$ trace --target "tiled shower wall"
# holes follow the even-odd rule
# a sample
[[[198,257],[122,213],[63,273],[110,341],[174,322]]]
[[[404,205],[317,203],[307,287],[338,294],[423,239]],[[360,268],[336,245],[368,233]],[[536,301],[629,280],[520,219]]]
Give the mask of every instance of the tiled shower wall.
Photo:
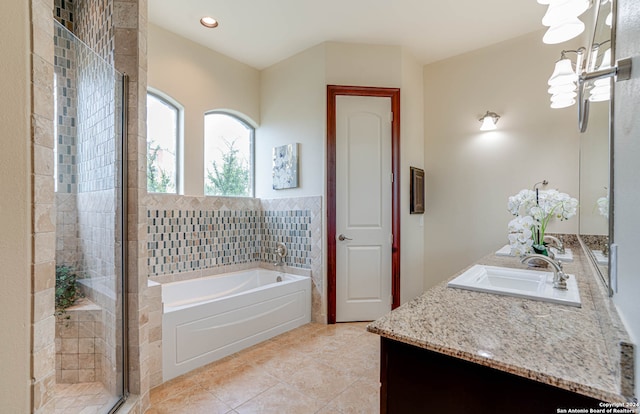
[[[116,74],[112,67],[86,48],[78,48],[77,55],[78,66],[77,73],[77,92],[79,105],[77,107],[77,159],[78,193],[94,192],[113,190],[116,184],[116,151],[117,135],[116,126],[120,124],[116,123],[116,88],[120,86],[116,81]]]
[[[100,330],[94,344],[96,351],[94,379],[100,381],[115,396],[120,386],[114,371],[119,365],[116,360],[117,348],[121,341],[121,334],[117,328],[121,323],[118,316],[121,304],[117,299],[123,296],[117,280],[118,255],[115,244],[116,235],[116,189],[117,131],[121,124],[116,120],[119,109],[115,89],[118,85],[113,67],[104,60],[113,60],[103,47],[103,57],[97,56],[78,42],[59,25],[55,29],[56,110],[58,115],[56,121],[57,156],[56,197],[57,216],[56,239],[56,263],[74,267],[85,280],[82,286],[83,293],[102,309],[97,325]],[[105,2],[56,0],[53,13],[58,22],[77,31],[81,26],[77,23],[107,14],[111,16],[113,7]],[[81,378],[66,376],[66,382],[76,378],[86,380],[88,376]],[[92,43],[95,39],[80,38],[87,43]],[[95,26],[94,30],[104,31],[104,27]],[[82,6],[82,11],[73,9]]]
[[[93,382],[102,376],[100,372],[102,368],[102,353],[97,351],[100,343],[103,339],[104,330],[102,326],[102,311],[97,305],[86,303],[67,309],[66,313],[56,320],[56,383],[64,383]]]
[[[149,405],[149,377],[148,360],[150,353],[148,321],[149,311],[144,294],[147,288],[146,232],[143,228],[146,223],[144,200],[146,193],[146,151],[142,150],[146,141],[146,128],[140,128],[140,122],[146,119],[146,56],[147,2],[142,0],[73,0],[76,8],[75,29],[77,36],[121,73],[126,73],[129,79],[127,101],[127,124],[123,126],[128,134],[127,158],[128,172],[127,182],[123,183],[128,195],[128,204],[126,212],[128,219],[127,238],[125,247],[128,253],[127,286],[128,290],[119,296],[129,303],[127,342],[129,359],[127,369],[130,398],[120,411],[143,413]],[[116,325],[105,323],[105,336],[119,340],[113,333]],[[97,180],[106,178],[102,174]],[[100,185],[94,181],[93,185]]]
[[[54,311],[55,279],[55,245],[56,229],[55,224],[54,171],[54,105],[52,92],[54,76],[54,29],[51,19],[53,2],[31,0],[27,2],[30,6],[31,72],[31,108],[24,108],[31,111],[31,187],[32,207],[31,298],[23,298],[31,302],[31,323],[30,327],[31,345],[31,366],[30,370],[31,396],[31,411],[36,414],[50,413],[54,411],[55,383],[55,320]]]
[[[56,95],[56,113],[57,117],[55,125],[56,139],[56,193],[76,193],[77,189],[76,148],[77,126],[77,56],[76,45],[70,33],[57,25],[54,29],[54,41],[55,51],[54,60]],[[67,20],[66,25],[72,25]],[[58,22],[65,22],[59,18]]]
[[[114,21],[114,0],[74,0],[75,12],[75,28],[74,33],[109,64],[114,66],[114,43],[115,37],[113,19]]]
[[[78,218],[77,195],[74,193],[55,192],[56,220],[56,263],[59,265],[65,265],[77,269],[80,267],[82,260],[81,252],[78,247]]]
[[[57,217],[56,232],[56,263],[78,268],[82,260],[81,252],[78,248],[77,226],[78,222],[77,209],[77,113],[77,66],[76,43],[70,33],[57,25],[54,29],[54,64],[56,93],[54,102],[56,114],[55,127],[55,157],[56,169],[55,184]],[[63,26],[73,33],[74,27],[75,11],[73,0],[54,0],[54,18]]]
[[[75,13],[74,0],[54,0],[54,17],[58,22],[69,30],[69,31],[74,32],[74,25]]]
[[[113,52],[108,52],[102,47],[102,56],[98,57],[85,47],[80,47],[70,34],[60,27],[56,27],[54,36],[56,81],[57,87],[56,123],[57,157],[56,198],[58,210],[57,242],[56,255],[57,263],[73,266],[89,277],[112,277],[114,270],[115,187],[116,139],[116,98],[114,90],[116,86],[115,73],[110,65],[105,62]],[[77,31],[100,16],[110,21],[113,8],[109,1],[55,0],[54,17],[66,27]],[[106,26],[95,25],[92,34],[86,28],[80,39],[93,47],[102,45],[105,36],[113,36],[112,30],[105,30]]]
[[[78,108],[77,139],[77,171],[78,175],[77,218],[78,255],[81,261],[79,269],[88,280],[82,285],[86,296],[102,308],[101,326],[105,331],[96,342],[97,378],[112,395],[117,395],[120,388],[117,356],[122,333],[118,327],[121,326],[120,312],[122,292],[118,276],[119,256],[115,242],[120,239],[117,220],[116,164],[117,158],[116,149],[117,137],[116,102],[115,89],[118,85],[112,68],[101,59],[90,53],[78,53],[78,101],[82,103]]]
[[[288,253],[284,261],[285,266],[310,270],[313,277],[315,320],[320,319],[322,285],[321,214],[321,197],[311,197],[271,200],[213,197],[191,197],[168,195],[149,195],[147,205],[147,238],[149,277],[160,282],[211,275],[259,266],[271,266],[276,260],[276,243],[283,242],[287,247]]]

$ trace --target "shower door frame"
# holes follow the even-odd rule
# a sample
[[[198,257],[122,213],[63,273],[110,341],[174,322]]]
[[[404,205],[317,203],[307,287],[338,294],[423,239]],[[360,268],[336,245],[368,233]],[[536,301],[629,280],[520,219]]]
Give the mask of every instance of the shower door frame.
[[[123,392],[121,397],[107,414],[113,414],[126,402],[129,396],[129,369],[128,334],[128,302],[127,298],[129,289],[127,274],[128,264],[128,244],[127,240],[128,228],[127,210],[128,202],[127,198],[128,190],[128,110],[129,76],[123,72],[121,84],[122,101],[121,122],[121,165],[119,178],[121,191],[121,213],[120,222],[121,230],[120,253],[122,258],[120,272],[120,280],[122,292],[121,298],[122,302],[122,339],[121,344],[122,350]]]

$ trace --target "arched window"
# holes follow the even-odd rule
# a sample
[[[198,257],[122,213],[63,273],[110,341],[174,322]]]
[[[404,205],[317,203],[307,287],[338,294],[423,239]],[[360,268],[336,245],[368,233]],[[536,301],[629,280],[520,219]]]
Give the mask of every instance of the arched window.
[[[205,115],[204,142],[204,171],[205,195],[232,196],[239,196],[252,197],[254,193],[254,128],[245,121],[234,115],[223,112],[210,112]]]
[[[178,193],[180,180],[179,173],[180,160],[179,155],[181,127],[180,123],[182,107],[157,93],[147,91],[147,191],[155,193]]]

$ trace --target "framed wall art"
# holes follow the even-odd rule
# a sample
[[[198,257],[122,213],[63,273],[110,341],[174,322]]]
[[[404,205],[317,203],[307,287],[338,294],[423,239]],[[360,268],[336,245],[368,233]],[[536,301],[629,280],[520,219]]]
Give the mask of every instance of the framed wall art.
[[[425,185],[424,180],[424,170],[414,167],[410,167],[410,214],[424,214],[424,189]]]
[[[273,148],[273,189],[278,190],[298,187],[298,143],[294,143]]]

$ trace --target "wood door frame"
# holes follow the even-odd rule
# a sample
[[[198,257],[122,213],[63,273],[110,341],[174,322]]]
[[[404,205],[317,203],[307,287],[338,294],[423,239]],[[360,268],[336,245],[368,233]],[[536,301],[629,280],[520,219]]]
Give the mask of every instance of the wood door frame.
[[[400,88],[394,88],[327,85],[327,229],[328,247],[327,256],[328,263],[327,276],[327,305],[328,323],[333,325],[336,321],[336,97],[342,96],[388,97],[391,101],[391,110],[393,114],[391,125],[391,168],[394,179],[392,185],[392,232],[393,236],[392,247],[392,310],[400,306],[400,185]]]

